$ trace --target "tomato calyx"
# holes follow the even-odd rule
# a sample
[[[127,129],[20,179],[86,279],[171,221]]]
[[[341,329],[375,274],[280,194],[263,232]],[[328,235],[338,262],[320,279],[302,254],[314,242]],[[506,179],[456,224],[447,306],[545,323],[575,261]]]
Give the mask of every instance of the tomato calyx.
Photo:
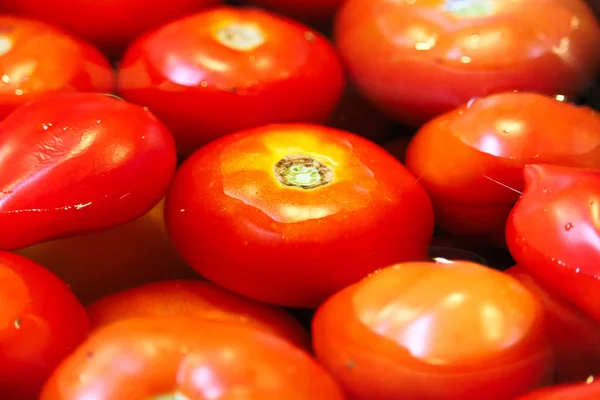
[[[233,50],[242,51],[251,51],[256,49],[262,45],[266,40],[265,36],[261,30],[254,24],[242,23],[233,23],[218,30],[215,35],[216,40],[223,45]]]
[[[333,178],[333,171],[329,167],[310,157],[302,155],[292,155],[284,158],[277,162],[274,168],[274,173],[277,180],[285,186],[306,189],[312,189],[326,185],[332,182]]]

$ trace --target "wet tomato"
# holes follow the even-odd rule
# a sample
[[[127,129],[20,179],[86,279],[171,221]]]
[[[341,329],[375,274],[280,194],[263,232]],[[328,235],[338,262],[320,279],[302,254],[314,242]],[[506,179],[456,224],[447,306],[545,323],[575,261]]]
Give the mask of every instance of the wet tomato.
[[[504,243],[504,231],[508,215],[523,187],[523,167],[530,163],[548,163],[581,167],[600,167],[600,115],[591,109],[577,106],[537,94],[509,92],[490,96],[473,101],[433,120],[420,129],[408,147],[405,166],[418,178],[430,195],[435,208],[437,225],[447,232],[455,234],[488,237],[499,243]]]
[[[147,106],[170,128],[176,139],[180,153],[188,155],[201,146],[225,134],[274,122],[300,122],[323,123],[329,118],[342,94],[344,83],[343,72],[335,51],[326,39],[308,27],[259,9],[247,8],[219,7],[174,22],[138,40],[126,53],[120,65],[118,84],[121,95],[128,100]]]
[[[166,223],[171,239],[186,261],[208,279],[234,292],[265,302],[294,307],[313,307],[338,290],[379,268],[401,261],[426,259],[428,246],[433,230],[432,206],[424,190],[398,161],[374,143],[350,133],[316,125],[284,124],[266,126],[229,135],[204,147],[187,160],[177,173],[166,202]]]
[[[598,262],[600,255],[600,170],[580,169],[547,165],[530,165],[525,168],[525,189],[521,198],[512,211],[506,229],[506,239],[510,252],[517,263],[528,270],[542,282],[555,290],[596,320],[600,322],[600,266]]]
[[[99,46],[106,52],[117,57],[127,44],[143,33],[173,19],[212,5],[220,4],[222,0],[169,0],[167,5],[163,0],[119,0],[101,1],[79,0],[2,0],[1,6],[5,11],[15,14],[34,17],[65,28],[77,35]]]
[[[0,398],[7,399],[32,400],[37,398],[38,393],[46,379],[62,359],[83,341],[89,329],[89,322],[83,307],[63,282],[41,266],[23,257],[5,252],[0,252],[0,369]]]
[[[112,92],[114,87],[114,78],[111,66],[99,50],[67,33],[42,22],[0,14],[0,121],[19,106],[34,99],[47,92],[62,91],[81,91]]]
[[[600,65],[600,27],[588,5],[582,0],[530,0],[524,1],[502,0],[471,0],[461,1],[439,0],[347,0],[336,17],[335,41],[351,76],[367,97],[388,114],[403,123],[419,125],[466,102],[471,98],[509,90],[520,90],[571,96],[578,94],[591,85]]]
[[[315,23],[321,25],[326,25],[332,21],[337,11],[343,2],[343,0],[287,0],[283,1],[279,0],[250,0],[251,3],[262,7],[266,7],[274,11],[306,22]]]
[[[233,294],[205,281],[193,280],[178,280],[157,282],[134,288],[107,296],[89,305],[87,309],[93,330],[117,321],[137,317],[181,317],[222,321],[241,324],[266,331],[286,339],[298,346],[309,350],[310,346],[307,332],[291,315],[279,308],[259,303]]]
[[[545,306],[548,318],[548,328],[549,336],[555,352],[556,360],[555,374],[557,382],[570,382],[583,381],[591,375],[600,373],[600,325],[566,300],[554,290],[543,286],[526,270],[519,266],[514,266],[504,272],[517,279],[533,293],[538,295]]]
[[[585,382],[577,384],[553,386],[551,387],[540,389],[529,394],[519,397],[515,400],[596,400],[600,398],[600,382],[595,381],[595,380],[592,376]]]
[[[357,400],[438,399],[468,399],[489,400],[509,399],[550,382],[553,367],[552,352],[545,335],[545,316],[541,302],[516,280],[502,273],[471,262],[441,263],[422,262],[401,264],[384,269],[334,295],[318,310],[313,323],[313,343],[317,357],[341,385],[349,399]]]
[[[252,400],[275,399],[298,400],[342,400],[343,396],[331,378],[308,354],[276,336],[240,325],[212,321],[170,318],[150,318],[121,321],[97,331],[59,366],[44,388],[41,400],[65,400],[87,398],[101,398],[105,400],[140,399],[241,399]]]
[[[138,106],[105,95],[89,93],[62,93],[45,96],[16,110],[0,124],[0,224],[3,228],[0,234],[0,248],[7,250],[19,249],[44,241],[113,227],[137,218],[152,209],[163,197],[174,174],[176,159],[174,143],[167,129],[149,112]]]

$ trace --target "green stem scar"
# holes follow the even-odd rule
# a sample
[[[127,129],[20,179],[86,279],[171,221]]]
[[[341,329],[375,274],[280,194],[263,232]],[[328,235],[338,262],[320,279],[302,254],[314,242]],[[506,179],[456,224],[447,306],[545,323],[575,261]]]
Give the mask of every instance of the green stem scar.
[[[174,392],[176,393],[171,393],[152,397],[150,400],[190,400],[188,397],[178,392]]]
[[[262,45],[265,41],[265,37],[259,28],[253,25],[247,24],[232,24],[224,28],[220,29],[216,33],[216,39],[225,46],[231,49],[241,51],[250,51],[255,49]]]
[[[333,172],[329,167],[310,157],[304,156],[286,156],[275,165],[274,170],[275,177],[280,183],[286,186],[304,189],[312,189],[329,184],[333,179]]]

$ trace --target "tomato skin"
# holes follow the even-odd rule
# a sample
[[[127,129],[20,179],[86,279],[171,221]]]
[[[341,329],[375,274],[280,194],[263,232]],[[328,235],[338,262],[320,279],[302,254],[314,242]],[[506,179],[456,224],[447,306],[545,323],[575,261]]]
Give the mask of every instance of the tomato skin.
[[[176,318],[181,317],[237,323],[265,331],[286,339],[301,348],[310,349],[310,343],[307,333],[297,320],[283,310],[246,299],[224,290],[208,282],[196,280],[177,280],[152,283],[109,295],[89,305],[87,309],[93,330],[117,321],[132,318],[147,317]]]
[[[65,400],[87,398],[101,398],[106,400],[139,399],[170,393],[179,393],[192,399],[219,398],[258,400],[271,398],[297,400],[309,399],[320,400],[342,400],[343,396],[334,382],[320,366],[306,353],[278,337],[237,324],[174,318],[147,318],[127,320],[115,323],[91,334],[87,341],[61,364],[47,383],[40,400]],[[208,380],[199,377],[208,376]]]
[[[398,161],[374,143],[350,133],[316,125],[284,124],[252,129],[224,137],[204,147],[187,160],[179,169],[167,197],[165,214],[167,229],[175,246],[186,261],[204,277],[229,290],[260,301],[291,307],[315,307],[328,296],[379,268],[404,260],[425,260],[433,229],[433,221],[431,204],[424,190]],[[280,163],[295,164],[294,157],[302,157],[319,164],[333,175],[331,183],[310,189],[288,186],[277,178],[275,170]]]
[[[146,213],[160,201],[169,185],[176,165],[176,154],[173,141],[168,131],[152,114],[138,106],[104,95],[89,93],[60,93],[46,96],[18,109],[0,124],[0,146],[3,150],[0,159],[0,224],[3,228],[0,234],[0,248],[7,250],[19,249],[47,240],[95,231],[122,224]]]
[[[595,320],[600,322],[600,283],[597,278],[600,273],[600,267],[597,261],[600,256],[600,221],[598,217],[598,208],[600,204],[600,170],[572,168],[548,165],[530,165],[525,167],[525,188],[521,198],[512,211],[507,224],[506,239],[510,252],[517,263],[529,271],[542,282],[555,290]]]
[[[540,301],[517,281],[504,274],[470,262],[443,264],[422,262],[399,264],[382,270],[334,295],[318,310],[313,322],[313,345],[318,359],[328,369],[344,390],[347,398],[354,400],[431,399],[509,399],[538,387],[550,380],[553,364],[552,353],[545,336],[544,312]],[[488,329],[494,319],[499,329],[492,334]]]
[[[45,93],[57,91],[77,91],[112,92],[114,88],[114,77],[112,68],[100,51],[81,40],[43,22],[0,14],[0,38],[3,44],[0,50],[0,121],[18,107],[37,98]]]
[[[277,12],[305,22],[321,24],[326,24],[332,21],[337,11],[344,0],[288,0],[284,1],[276,0],[251,0],[252,3],[261,7],[265,7]]]
[[[67,285],[41,266],[23,257],[5,252],[0,252],[0,337],[0,397],[4,399],[35,399],[45,380],[60,361],[84,339],[89,329],[89,322],[83,307],[70,291]]]
[[[518,280],[533,293],[538,295],[546,308],[548,319],[548,330],[550,339],[555,351],[556,363],[556,381],[560,383],[582,381],[595,374],[600,373],[600,325],[570,303],[565,300],[554,290],[544,287],[526,270],[519,266],[514,266],[504,272]]]
[[[472,98],[510,90],[531,91],[551,95],[562,94],[570,97],[582,92],[591,84],[600,66],[600,28],[592,12],[583,0],[533,0],[516,2],[511,0],[485,0],[452,3],[444,0],[421,0],[406,2],[391,0],[348,0],[343,4],[336,18],[335,41],[349,73],[364,95],[381,109],[400,122],[417,126],[466,102]],[[476,13],[472,16],[460,17],[445,9],[455,5],[464,7],[462,11]],[[489,11],[476,8],[488,7]]]
[[[522,396],[514,400],[597,400],[600,396],[600,383],[592,379],[588,384],[588,382],[576,384],[554,386],[540,389],[529,394]]]
[[[420,181],[431,196],[436,212],[436,224],[445,231],[456,235],[489,237],[500,243],[504,241],[504,230],[507,218],[523,187],[523,166],[532,163],[548,163],[580,167],[600,167],[600,115],[591,109],[557,101],[552,98],[530,93],[514,93],[510,92],[491,96],[474,101],[431,121],[420,129],[409,145],[406,158],[406,166]]]
[[[333,47],[323,36],[305,26],[259,9],[247,8],[219,7],[174,22],[136,41],[126,53],[121,63],[118,78],[119,91],[125,99],[147,106],[170,128],[176,139],[181,154],[188,155],[201,146],[228,133],[276,122],[298,122],[325,123],[335,108],[343,92],[344,82],[343,70]],[[223,32],[228,32],[235,38],[236,32],[232,29],[245,29],[244,34],[256,40],[248,50],[237,50],[225,39],[218,36]]]
[[[45,0],[3,0],[2,6],[5,11],[15,14],[33,17],[65,28],[77,35],[95,44],[113,56],[118,56],[127,44],[147,31],[171,20],[207,7],[219,4],[222,0],[170,0],[167,7],[163,0],[113,0],[100,2],[85,0],[53,0],[49,2]]]

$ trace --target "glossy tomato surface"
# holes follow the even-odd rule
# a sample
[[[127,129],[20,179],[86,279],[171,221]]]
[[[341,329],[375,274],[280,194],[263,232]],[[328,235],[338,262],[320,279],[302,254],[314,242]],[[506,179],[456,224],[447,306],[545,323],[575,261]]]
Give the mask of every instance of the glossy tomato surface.
[[[205,399],[260,400],[269,399],[304,400],[342,400],[343,396],[334,382],[320,366],[306,353],[278,337],[237,324],[174,318],[148,318],[122,321],[106,327],[92,334],[87,341],[62,363],[45,386],[40,400],[60,400],[90,398],[100,398],[104,400],[145,399]]]
[[[111,66],[99,50],[64,31],[55,28],[43,22],[5,15],[0,15],[0,121],[17,107],[38,97],[44,93],[58,91],[79,91],[112,92],[114,87],[114,78]]]
[[[510,252],[519,265],[525,268],[542,281],[559,292],[567,299],[596,320],[600,321],[600,241],[600,170],[571,168],[547,165],[530,165],[525,168],[526,185],[522,197],[511,212],[506,231],[506,239]]]
[[[343,0],[287,0],[283,1],[279,0],[250,0],[251,3],[262,7],[266,7],[274,11],[306,22],[315,23],[321,25],[326,24],[332,21],[337,11],[343,2]]]
[[[118,81],[120,94],[126,99],[149,107],[173,131],[181,154],[188,155],[199,147],[225,134],[274,122],[300,122],[323,123],[329,118],[342,94],[344,84],[343,73],[335,51],[326,39],[308,27],[259,9],[247,8],[219,7],[176,21],[135,42],[121,61]]]
[[[582,381],[593,375],[600,373],[600,325],[565,299],[553,289],[549,289],[543,285],[525,269],[519,266],[514,266],[504,272],[518,280],[533,293],[539,296],[545,307],[548,319],[548,333],[556,355],[555,381],[560,382],[573,382]]]
[[[105,95],[89,93],[62,93],[48,95],[18,109],[0,124],[0,224],[3,228],[0,234],[0,248],[7,250],[19,249],[47,240],[109,228],[129,221],[146,213],[160,201],[169,185],[175,170],[176,154],[173,141],[167,129],[148,111],[135,105]]]
[[[186,261],[208,279],[225,288],[254,299],[291,307],[313,307],[338,290],[357,281],[376,269],[401,261],[425,259],[433,228],[432,206],[424,190],[398,161],[372,142],[350,133],[316,125],[285,124],[266,126],[229,135],[204,147],[185,162],[177,173],[166,202],[166,223],[171,239]]]
[[[560,94],[571,96],[579,93],[591,85],[600,64],[600,27],[588,5],[582,0],[527,0],[523,1],[503,0],[420,0],[408,1],[386,0],[347,0],[336,17],[335,41],[350,75],[366,96],[383,110],[401,122],[419,125],[438,115],[453,109],[472,98],[509,90],[527,90],[551,95]]]
[[[515,400],[595,400],[600,398],[600,382],[596,381],[592,376],[585,382],[577,384],[553,386],[551,387],[540,389],[529,394],[520,397]]]
[[[548,163],[581,167],[600,167],[600,114],[587,107],[580,107],[537,94],[508,92],[472,101],[431,121],[420,129],[408,147],[405,165],[419,180],[429,193],[435,208],[437,225],[447,232],[460,235],[488,236],[499,242],[504,242],[504,230],[508,215],[523,188],[523,166],[532,163]]]
[[[421,262],[399,264],[382,270],[334,295],[318,310],[313,323],[313,343],[317,357],[341,385],[349,399],[360,400],[435,399],[440,400],[453,399],[508,400],[549,382],[553,367],[552,352],[545,335],[545,314],[541,302],[516,280],[502,273],[471,262],[441,263]]]
[[[5,252],[0,252],[0,372],[0,398],[5,399],[34,400],[46,379],[62,359],[83,341],[89,329],[89,322],[83,307],[70,291],[67,285],[41,266],[23,257]]]
[[[128,43],[140,35],[151,29],[168,22],[173,19],[193,12],[205,7],[219,4],[222,0],[170,0],[166,2],[162,0],[108,0],[101,1],[79,0],[2,0],[0,8],[11,13],[27,16],[31,16],[65,28],[77,35],[99,46],[105,51],[112,55],[118,55]]]
[[[307,349],[310,347],[307,333],[297,320],[286,312],[276,307],[266,305],[244,298],[222,289],[206,281],[192,280],[178,280],[152,283],[109,295],[89,305],[87,309],[93,330],[117,321],[137,317],[181,317],[212,320],[244,324],[249,327],[263,330],[287,339],[294,344]]]

